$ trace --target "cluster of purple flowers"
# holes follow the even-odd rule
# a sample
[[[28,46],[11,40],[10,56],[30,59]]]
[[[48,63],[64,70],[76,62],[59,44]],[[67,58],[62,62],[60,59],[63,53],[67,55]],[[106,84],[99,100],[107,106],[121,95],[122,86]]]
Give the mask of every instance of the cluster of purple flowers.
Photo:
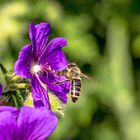
[[[64,69],[68,66],[68,62],[61,48],[67,45],[66,39],[61,37],[52,39],[48,44],[48,39],[50,32],[50,23],[41,23],[35,26],[32,22],[30,25],[29,32],[31,43],[24,46],[21,50],[17,61],[14,67],[14,72],[21,77],[29,79],[31,87],[32,95],[34,104],[34,108],[27,107],[23,106],[19,111],[16,107],[0,106],[0,140],[43,140],[47,138],[54,130],[57,124],[57,118],[54,113],[51,112],[50,104],[49,100],[48,91],[49,90],[59,98],[62,103],[67,103],[67,98],[66,94],[69,92],[70,84],[69,82],[65,82],[61,84],[55,84],[53,83],[66,79],[63,76],[59,77],[56,75],[55,71]],[[2,87],[0,84],[0,97],[2,93]]]

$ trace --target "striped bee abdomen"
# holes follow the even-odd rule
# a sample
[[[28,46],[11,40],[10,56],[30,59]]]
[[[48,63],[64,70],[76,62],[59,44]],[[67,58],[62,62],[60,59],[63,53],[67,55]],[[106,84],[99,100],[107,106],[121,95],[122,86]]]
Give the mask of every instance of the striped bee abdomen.
[[[71,83],[71,98],[73,102],[76,102],[77,101],[79,96],[80,96],[81,90],[81,79],[80,78],[76,78],[72,80]]]

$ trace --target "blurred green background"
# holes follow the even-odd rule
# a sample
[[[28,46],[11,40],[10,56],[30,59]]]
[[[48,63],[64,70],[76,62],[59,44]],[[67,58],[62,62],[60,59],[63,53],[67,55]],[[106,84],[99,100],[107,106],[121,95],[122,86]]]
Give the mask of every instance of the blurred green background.
[[[63,48],[70,62],[76,62],[84,73],[91,77],[91,80],[83,80],[82,85],[82,93],[78,101],[74,104],[70,101],[67,105],[64,118],[60,119],[58,126],[53,135],[48,139],[53,140],[130,140],[140,140],[140,1],[138,0],[54,0],[35,0],[31,1],[13,0],[0,0],[0,62],[4,64],[9,70],[12,69],[13,65],[17,58],[19,50],[26,44],[30,43],[28,35],[28,28],[31,21],[37,24],[43,21],[50,22],[52,27],[50,39],[59,36],[66,37],[69,43],[67,48]],[[3,82],[2,76],[0,76],[0,82]]]

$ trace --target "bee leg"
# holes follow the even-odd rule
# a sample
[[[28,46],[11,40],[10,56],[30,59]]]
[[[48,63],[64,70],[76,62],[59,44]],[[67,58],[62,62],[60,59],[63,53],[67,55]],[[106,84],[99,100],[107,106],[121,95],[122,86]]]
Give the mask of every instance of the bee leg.
[[[54,82],[54,84],[59,84],[70,81],[69,79],[65,79],[67,80],[57,81],[59,82]]]
[[[86,79],[90,79],[88,76],[82,73],[81,72],[80,76],[86,78]]]
[[[61,71],[55,71],[55,74],[60,77],[61,77],[62,74]]]

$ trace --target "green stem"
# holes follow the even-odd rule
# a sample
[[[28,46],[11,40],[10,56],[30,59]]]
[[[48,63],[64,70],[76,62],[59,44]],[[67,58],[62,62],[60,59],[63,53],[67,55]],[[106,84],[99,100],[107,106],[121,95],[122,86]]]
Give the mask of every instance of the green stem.
[[[16,99],[14,95],[11,95],[13,99],[15,105],[18,109],[18,104]]]
[[[24,101],[24,99],[19,92],[16,93],[17,96],[21,101],[22,104]]]

